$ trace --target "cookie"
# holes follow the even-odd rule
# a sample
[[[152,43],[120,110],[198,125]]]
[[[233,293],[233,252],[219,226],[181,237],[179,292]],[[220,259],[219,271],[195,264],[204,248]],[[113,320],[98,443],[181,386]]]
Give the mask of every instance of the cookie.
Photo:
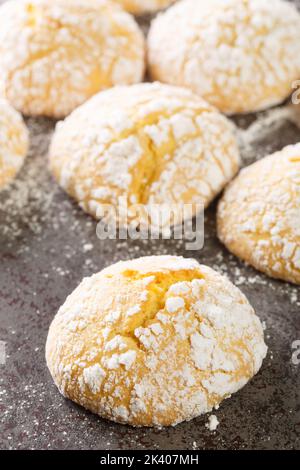
[[[63,395],[104,418],[121,423],[137,426],[172,426],[191,419],[217,408],[221,402],[243,387],[259,370],[267,352],[261,323],[245,296],[223,276],[191,259],[168,256],[154,256],[118,263],[83,281],[68,298],[57,314],[50,328],[46,348],[47,365],[57,386]]]

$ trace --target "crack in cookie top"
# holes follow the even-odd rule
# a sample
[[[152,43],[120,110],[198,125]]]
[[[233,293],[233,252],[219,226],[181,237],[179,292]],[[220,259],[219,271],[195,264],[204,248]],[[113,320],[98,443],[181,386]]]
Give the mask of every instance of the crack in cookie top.
[[[27,153],[29,142],[29,138],[27,129],[20,114],[12,108],[6,100],[0,99],[0,190],[10,183],[23,165]]]
[[[139,14],[154,12],[164,8],[170,5],[177,0],[113,0],[120,4],[124,8],[131,13],[141,15]]]
[[[255,111],[266,108],[281,102],[292,93],[292,82],[300,77],[300,57],[299,53],[300,33],[300,16],[295,7],[284,0],[219,0],[201,1],[187,0],[178,3],[154,20],[150,31],[148,43],[150,68],[153,78],[167,83],[188,87],[206,99],[222,111],[229,114]]]
[[[58,389],[68,398],[103,417],[119,422],[140,426],[174,425],[182,421],[191,419],[209,411],[242,387],[257,373],[267,352],[261,323],[244,295],[225,278],[194,260],[168,256],[154,256],[118,263],[83,281],[80,285],[68,298],[57,314],[50,328],[46,348],[47,363]]]
[[[0,92],[18,109],[26,114],[59,117],[65,116],[97,92],[118,84],[129,84],[141,81],[144,73],[144,37],[133,17],[112,2],[101,0],[91,0],[87,2],[83,0],[12,0],[0,6]]]
[[[218,213],[218,230],[219,236],[228,249],[258,269],[273,277],[300,284],[300,144],[287,147],[281,151],[264,158],[242,171],[229,187],[220,203]]]
[[[129,207],[136,204],[148,206],[155,204],[165,205],[202,204],[206,207],[231,179],[236,173],[239,167],[239,155],[232,124],[209,104],[187,90],[155,83],[134,85],[130,87],[118,87],[99,94],[83,105],[63,122],[58,124],[50,150],[50,166],[56,178],[64,189],[79,202],[84,210],[97,218],[101,217],[103,204],[118,205],[121,197]]]

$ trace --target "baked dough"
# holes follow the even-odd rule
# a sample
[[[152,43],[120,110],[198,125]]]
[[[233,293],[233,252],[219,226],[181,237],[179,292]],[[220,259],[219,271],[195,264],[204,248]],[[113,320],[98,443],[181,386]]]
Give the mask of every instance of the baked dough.
[[[264,109],[281,102],[291,94],[293,81],[299,79],[300,73],[300,15],[292,4],[282,0],[218,0],[200,1],[189,0],[178,3],[154,20],[149,36],[149,60],[152,77],[163,82],[188,87],[214,105],[221,111],[229,114],[250,112]]]
[[[27,153],[29,138],[27,129],[20,114],[10,106],[10,105],[6,100],[0,99],[0,190],[2,189],[13,180],[23,164]]]
[[[130,87],[119,87],[100,93],[75,111],[62,123],[58,124],[50,150],[50,167],[61,186],[73,197],[77,200],[82,208],[97,219],[102,217],[103,204],[132,206],[138,204],[146,206],[161,205],[203,204],[207,206],[237,172],[239,167],[239,155],[236,140],[231,123],[207,103],[187,90],[155,83],[134,85]]]
[[[44,115],[57,118],[66,116],[74,109],[100,90],[119,84],[125,85],[141,81],[144,73],[145,51],[144,37],[133,17],[113,2],[102,0],[11,0],[0,7],[0,91],[18,110],[28,115]]]
[[[243,170],[229,187],[220,203],[218,213],[218,232],[221,240],[231,252],[249,263],[259,270],[272,277],[300,284],[300,144],[286,148],[257,162],[253,165]]]
[[[154,12],[164,8],[172,4],[176,0],[113,0],[115,1],[128,11],[134,14],[140,15],[145,13]]]
[[[93,412],[111,420],[136,426],[169,426],[194,418],[211,410],[246,384],[259,370],[267,352],[261,323],[243,294],[225,278],[194,260],[168,256],[156,256],[118,263],[83,281],[61,307],[50,328],[46,348],[47,364],[54,380],[62,394]]]

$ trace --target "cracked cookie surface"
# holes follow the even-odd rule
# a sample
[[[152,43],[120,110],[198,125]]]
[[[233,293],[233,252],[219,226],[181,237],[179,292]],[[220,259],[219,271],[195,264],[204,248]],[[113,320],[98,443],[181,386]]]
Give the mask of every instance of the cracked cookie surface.
[[[84,210],[97,218],[101,218],[104,204],[116,206],[122,204],[129,208],[138,204],[148,207],[155,205],[178,206],[179,210],[183,204],[201,204],[206,207],[233,177],[237,173],[240,163],[238,148],[232,125],[229,121],[205,101],[185,89],[154,83],[115,88],[99,94],[78,109],[62,123],[58,124],[50,150],[50,166],[58,182],[70,195],[76,199]]]
[[[23,164],[28,150],[29,142],[29,137],[27,129],[20,114],[14,109],[10,105],[6,100],[0,99],[0,190],[2,189],[13,180]]]
[[[162,82],[187,87],[204,98],[225,113],[231,114],[257,111],[280,103],[292,93],[292,83],[300,78],[300,56],[298,52],[300,39],[300,16],[294,5],[282,0],[219,0],[201,1],[187,0],[174,5],[153,21],[148,40],[150,70],[153,78]]]
[[[3,4],[0,8],[0,93],[10,101],[18,110],[29,115],[44,115],[57,118],[64,117],[97,92],[119,84],[123,85],[140,82],[144,75],[145,50],[144,37],[133,17],[114,3],[103,0],[91,0],[87,2],[83,0],[13,0]]]
[[[139,426],[169,426],[198,416],[211,410],[247,383],[259,370],[267,352],[261,323],[244,295],[226,279],[208,267],[200,265],[195,260],[169,256],[156,256],[118,263],[85,280],[68,298],[57,314],[50,328],[46,348],[47,363],[56,384],[63,395],[99,415],[114,421]]]
[[[219,205],[218,212],[218,236],[230,251],[267,275],[294,283],[300,284],[300,144],[285,147],[282,151],[266,157],[247,168],[246,167],[227,189]]]

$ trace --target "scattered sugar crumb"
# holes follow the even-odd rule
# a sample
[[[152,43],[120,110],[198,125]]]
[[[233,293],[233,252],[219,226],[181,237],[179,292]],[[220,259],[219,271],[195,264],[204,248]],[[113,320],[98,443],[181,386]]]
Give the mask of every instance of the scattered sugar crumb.
[[[84,245],[83,246],[83,252],[86,253],[93,250],[94,246],[93,248],[93,244],[89,243],[88,243]]]
[[[210,430],[211,432],[216,431],[216,430],[220,423],[215,415],[211,415],[208,419],[208,423],[206,424],[206,428]]]

